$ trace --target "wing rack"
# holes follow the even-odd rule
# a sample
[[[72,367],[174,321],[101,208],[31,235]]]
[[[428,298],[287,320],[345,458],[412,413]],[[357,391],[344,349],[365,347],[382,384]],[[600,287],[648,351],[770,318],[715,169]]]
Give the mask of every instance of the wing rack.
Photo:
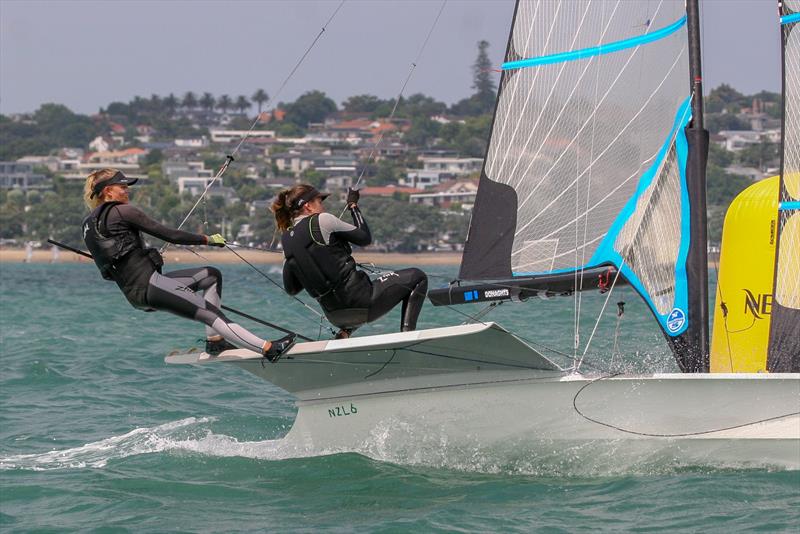
[[[558,274],[508,280],[503,280],[465,285],[460,282],[453,282],[446,288],[434,289],[427,292],[432,305],[441,306],[469,303],[514,300],[524,301],[531,297],[571,296],[575,291],[576,273]],[[617,270],[612,267],[586,270],[578,279],[578,291],[599,290],[602,294],[611,288],[617,275]],[[616,285],[627,284],[621,275],[616,281]]]

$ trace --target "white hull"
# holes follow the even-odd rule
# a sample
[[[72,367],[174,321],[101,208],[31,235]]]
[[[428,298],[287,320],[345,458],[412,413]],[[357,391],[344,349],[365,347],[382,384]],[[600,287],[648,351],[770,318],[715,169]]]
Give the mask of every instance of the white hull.
[[[592,460],[613,450],[615,462],[626,456],[624,463],[646,461],[655,456],[687,465],[769,465],[800,469],[800,375],[734,375],[694,377],[672,374],[594,380],[583,376],[479,384],[471,376],[461,376],[466,385],[298,402],[298,416],[286,439],[303,449],[368,452],[378,436],[385,446],[393,450],[389,456],[408,456],[412,444],[436,446],[443,443],[460,451],[506,450],[537,457],[568,450]]]
[[[594,460],[603,455],[614,464],[658,460],[685,465],[770,465],[800,469],[800,374],[724,374],[702,375],[670,374],[639,376],[593,377],[566,373],[511,334],[492,324],[465,326],[347,340],[299,344],[290,352],[291,358],[270,364],[247,350],[228,351],[216,359],[199,354],[168,357],[170,363],[230,362],[278,385],[298,397],[298,415],[284,442],[300,451],[333,452],[356,451],[375,457],[402,461],[436,454],[466,457],[488,453],[532,458],[542,462],[561,461],[566,450],[575,461]]]

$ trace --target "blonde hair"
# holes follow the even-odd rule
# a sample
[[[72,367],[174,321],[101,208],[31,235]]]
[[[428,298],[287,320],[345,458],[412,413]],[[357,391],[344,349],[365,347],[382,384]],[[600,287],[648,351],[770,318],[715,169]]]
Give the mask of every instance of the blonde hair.
[[[84,202],[91,211],[104,202],[103,198],[104,196],[102,191],[92,199],[93,187],[99,182],[110,179],[119,171],[112,168],[105,168],[93,172],[88,176],[85,182],[83,196]]]
[[[299,184],[291,188],[281,191],[271,205],[271,210],[275,216],[277,228],[282,231],[292,227],[292,220],[301,210],[301,208],[291,208],[299,198],[313,189],[313,186],[306,184]]]

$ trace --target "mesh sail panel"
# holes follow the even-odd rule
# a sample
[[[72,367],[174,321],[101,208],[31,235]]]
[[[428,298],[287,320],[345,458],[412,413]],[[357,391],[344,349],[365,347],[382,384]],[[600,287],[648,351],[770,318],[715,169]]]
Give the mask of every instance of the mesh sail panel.
[[[688,212],[681,185],[686,158],[683,128],[690,119],[687,39],[684,1],[520,0],[517,6],[489,144],[461,270],[462,277],[476,276],[485,278],[565,272],[605,264],[616,264],[643,295],[655,311],[668,314],[676,305],[676,264],[683,249],[680,228]]]
[[[783,2],[782,22],[783,52],[783,72],[784,110],[782,168],[779,202],[778,236],[774,292],[768,355],[768,370],[777,372],[800,371],[800,27],[800,0],[792,0]]]
[[[675,266],[679,258],[679,241],[673,237],[681,234],[681,182],[676,149],[672,147],[659,172],[658,177],[639,198],[634,213],[625,223],[614,245],[615,249],[621,251],[626,265],[634,272],[640,273],[639,278],[642,286],[651,299],[658,314],[668,314],[672,309],[675,302]]]

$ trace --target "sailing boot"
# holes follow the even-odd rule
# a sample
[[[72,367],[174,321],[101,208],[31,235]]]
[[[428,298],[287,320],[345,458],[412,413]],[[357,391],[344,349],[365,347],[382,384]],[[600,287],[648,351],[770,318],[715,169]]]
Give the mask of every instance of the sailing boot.
[[[205,352],[212,356],[216,356],[225,351],[239,348],[234,345],[230,343],[223,338],[218,340],[206,340]]]
[[[263,352],[263,357],[269,361],[274,363],[287,351],[295,344],[297,334],[291,333],[279,339],[271,342],[270,348]]]
[[[423,306],[427,292],[427,278],[423,278],[415,287],[407,299],[403,303],[401,332],[412,331],[416,329],[417,320]]]

